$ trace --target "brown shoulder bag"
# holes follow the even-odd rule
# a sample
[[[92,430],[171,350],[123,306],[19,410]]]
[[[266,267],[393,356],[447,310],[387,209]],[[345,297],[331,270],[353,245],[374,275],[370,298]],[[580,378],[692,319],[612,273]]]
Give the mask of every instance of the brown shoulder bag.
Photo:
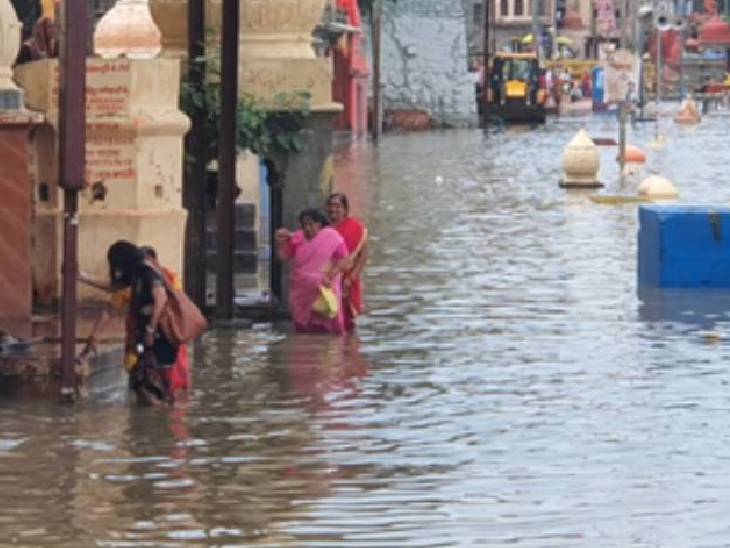
[[[176,289],[169,284],[163,274],[162,277],[164,281],[167,293],[167,301],[160,317],[160,328],[170,343],[177,346],[189,343],[201,336],[207,327],[207,321],[199,309],[183,291]]]

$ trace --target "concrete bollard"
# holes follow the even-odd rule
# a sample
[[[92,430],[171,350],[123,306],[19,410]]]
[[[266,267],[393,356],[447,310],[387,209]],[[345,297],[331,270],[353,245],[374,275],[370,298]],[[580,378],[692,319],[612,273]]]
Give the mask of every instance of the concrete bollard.
[[[639,185],[637,191],[639,196],[644,199],[653,201],[674,200],[678,198],[679,194],[674,184],[666,178],[653,174],[643,180]]]
[[[585,130],[581,129],[565,148],[563,159],[563,166],[564,176],[559,185],[563,188],[601,188],[604,184],[599,181],[600,155],[597,147]]]
[[[699,124],[701,120],[701,115],[694,100],[690,96],[682,102],[679,112],[674,117],[675,123],[683,125],[692,125]]]
[[[646,161],[646,154],[639,148],[633,145],[627,145],[625,153],[625,162],[628,164],[644,164]]]

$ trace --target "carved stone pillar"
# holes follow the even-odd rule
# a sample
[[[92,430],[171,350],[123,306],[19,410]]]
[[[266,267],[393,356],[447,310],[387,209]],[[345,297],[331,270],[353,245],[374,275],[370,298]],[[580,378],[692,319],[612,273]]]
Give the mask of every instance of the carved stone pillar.
[[[326,196],[330,189],[331,172],[332,130],[335,115],[342,110],[342,106],[332,100],[333,69],[331,59],[317,58],[312,47],[312,32],[321,19],[326,0],[241,0],[239,93],[252,96],[269,108],[277,109],[275,98],[278,94],[294,94],[306,91],[310,96],[311,113],[302,132],[304,147],[303,152],[268,158],[275,164],[276,172],[269,179],[278,181],[276,187],[271,187],[271,210],[269,214],[273,223],[296,230],[296,218],[300,209],[306,207],[323,207]],[[288,296],[286,271],[275,260],[272,267],[272,290],[286,308]]]
[[[162,50],[160,55],[163,57],[183,58],[187,57],[187,0],[150,0],[150,8],[151,14],[161,33],[161,46]]]
[[[326,0],[242,0],[241,19],[241,56],[248,58],[291,58],[314,59],[315,55],[312,46],[312,32],[321,18]]]
[[[9,0],[0,0],[0,89],[4,93],[0,100],[0,109],[11,108],[22,108],[22,94],[12,79],[12,67],[20,48],[22,24],[17,19],[15,10]],[[18,104],[9,104],[16,101]]]
[[[332,111],[341,110],[340,106],[332,102],[332,68],[330,59],[316,58],[312,45],[312,32],[321,18],[326,0],[241,0],[240,80],[240,91],[269,102],[279,93],[307,92],[311,94],[313,110]]]
[[[123,239],[156,247],[163,263],[181,274],[186,211],[182,208],[183,138],[189,127],[189,120],[178,110],[179,88],[174,84],[180,80],[180,63],[172,59],[94,59],[87,59],[86,148],[86,185],[80,195],[79,238],[81,270],[102,278],[109,277],[105,250],[116,240]],[[62,198],[58,188],[58,167],[55,147],[58,124],[58,60],[43,60],[21,65],[16,70],[16,78],[24,88],[29,106],[45,114],[48,125],[33,133],[33,147],[37,165],[33,177],[35,201],[34,208],[33,269],[36,294],[40,303],[52,303],[58,298],[61,256]],[[99,293],[80,286],[79,295],[81,300],[101,298]]]
[[[186,59],[188,52],[188,29],[187,24],[188,0],[149,0],[151,13],[153,18],[160,30],[162,49],[161,56],[182,59]],[[221,14],[222,0],[206,0],[206,28],[211,44],[218,44],[219,40],[222,22]]]
[[[21,25],[9,0],[0,0],[0,156],[3,160],[0,176],[0,249],[4,258],[0,266],[0,329],[9,331],[18,336],[28,336],[32,309],[31,264],[31,238],[32,196],[29,166],[31,162],[29,142],[30,128],[42,123],[42,116],[23,109],[23,92],[12,80],[12,65],[18,53],[21,40]]]
[[[122,56],[145,59],[154,58],[159,54],[161,37],[160,32],[151,16],[149,7],[148,0],[118,0],[114,7],[106,13],[98,23],[94,36],[94,49],[97,54],[106,58],[112,58]]]

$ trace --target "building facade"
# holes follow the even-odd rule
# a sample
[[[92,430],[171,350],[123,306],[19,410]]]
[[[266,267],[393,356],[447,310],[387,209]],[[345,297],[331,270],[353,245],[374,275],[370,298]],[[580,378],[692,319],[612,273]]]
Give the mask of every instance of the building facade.
[[[489,9],[490,26],[490,52],[501,51],[511,48],[513,41],[518,41],[532,33],[532,15],[533,5],[537,6],[539,23],[543,34],[551,35],[556,26],[556,20],[559,15],[557,0],[490,0],[486,3]],[[467,32],[470,57],[477,58],[483,54],[484,34],[484,0],[464,0],[464,8],[467,18]]]
[[[532,33],[532,15],[533,5],[537,6],[539,23],[550,57],[558,55],[558,49],[550,47],[551,42],[559,37],[563,38],[563,44],[570,44],[571,54],[581,58],[592,58],[597,56],[599,43],[610,43],[632,47],[634,40],[634,22],[630,8],[632,4],[624,0],[488,0],[490,23],[490,52],[509,50],[523,38]],[[467,17],[467,33],[470,58],[477,60],[483,55],[484,33],[484,0],[463,0],[465,13]]]
[[[468,70],[469,63],[467,47],[466,20],[462,0],[399,0],[395,2],[384,2],[381,47],[382,106],[386,126],[417,125],[423,127],[473,127],[477,125],[475,78]],[[370,29],[368,29],[366,51],[370,52]]]

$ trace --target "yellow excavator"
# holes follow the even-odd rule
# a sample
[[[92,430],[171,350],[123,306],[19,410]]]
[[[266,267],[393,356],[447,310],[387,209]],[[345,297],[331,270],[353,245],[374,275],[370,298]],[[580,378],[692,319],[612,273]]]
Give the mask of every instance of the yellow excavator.
[[[496,53],[493,58],[487,92],[484,96],[485,102],[484,106],[487,117],[500,119],[505,123],[523,123],[540,124],[545,123],[546,108],[545,103],[547,96],[544,89],[541,89],[540,69],[537,57],[534,53]]]

